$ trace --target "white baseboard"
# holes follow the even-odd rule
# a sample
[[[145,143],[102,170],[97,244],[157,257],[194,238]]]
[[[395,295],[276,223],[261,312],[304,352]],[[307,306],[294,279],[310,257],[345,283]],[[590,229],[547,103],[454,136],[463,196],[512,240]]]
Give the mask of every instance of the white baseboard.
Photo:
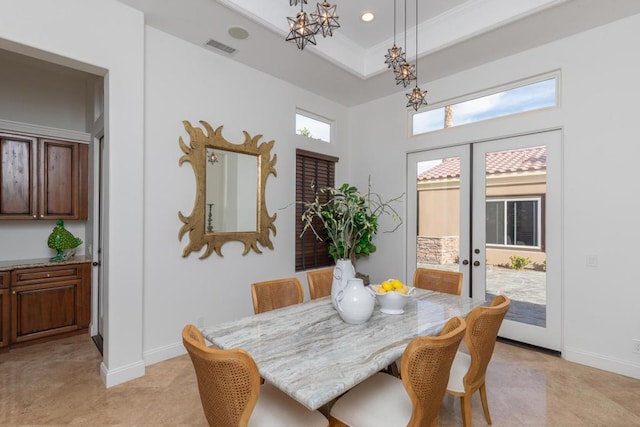
[[[143,354],[145,365],[149,366],[150,365],[157,363],[182,355],[186,353],[186,350],[181,342],[154,349],[147,351]]]
[[[107,388],[144,376],[145,374],[145,365],[143,361],[139,361],[116,369],[107,369],[103,361],[101,364],[100,369],[101,379]]]
[[[115,369],[108,370],[103,361],[100,366],[100,375],[103,382],[107,388],[144,376],[145,374],[145,367],[157,363],[185,354],[186,350],[181,342],[148,351],[144,353],[144,360]]]
[[[563,358],[569,361],[578,363],[607,371],[627,376],[636,379],[640,379],[640,363],[624,360],[614,358],[595,353],[589,352],[579,349],[568,347],[566,347],[562,354]]]

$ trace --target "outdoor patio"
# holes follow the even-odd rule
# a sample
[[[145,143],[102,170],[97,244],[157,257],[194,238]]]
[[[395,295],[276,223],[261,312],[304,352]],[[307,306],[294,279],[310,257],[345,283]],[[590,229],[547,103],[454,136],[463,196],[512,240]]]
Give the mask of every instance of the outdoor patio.
[[[489,266],[486,271],[486,300],[491,301],[496,295],[503,294],[512,300],[511,306],[506,316],[507,319],[542,327],[546,325],[546,272],[526,269],[520,270]],[[458,265],[436,265],[419,263],[417,267],[443,269],[457,271]]]

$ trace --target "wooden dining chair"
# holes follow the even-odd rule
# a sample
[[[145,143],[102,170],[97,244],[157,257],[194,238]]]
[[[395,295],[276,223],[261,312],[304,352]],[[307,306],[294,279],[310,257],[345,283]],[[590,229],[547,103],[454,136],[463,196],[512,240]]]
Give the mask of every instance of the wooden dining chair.
[[[316,299],[322,297],[331,295],[331,290],[333,279],[333,267],[324,269],[309,271],[306,273],[310,296],[311,299]]]
[[[461,295],[463,279],[462,273],[458,272],[434,269],[421,268],[417,268],[414,274],[413,283],[413,287],[457,295]]]
[[[467,330],[465,336],[465,342],[470,354],[458,351],[452,366],[447,390],[448,394],[460,397],[462,416],[464,427],[471,426],[471,400],[472,394],[479,390],[484,413],[487,423],[492,423],[488,406],[485,383],[485,374],[493,353],[498,332],[504,317],[510,306],[510,299],[502,295],[497,295],[489,306],[477,307],[471,311],[467,317]]]
[[[194,325],[186,325],[182,332],[183,343],[191,358],[195,370],[202,406],[209,425],[222,427],[237,426],[309,426],[326,427],[329,422],[320,412],[309,410],[270,384],[260,385],[260,376],[254,360],[247,352],[241,349],[224,350],[207,347],[200,331]]]
[[[385,373],[378,373],[359,384],[338,399],[330,410],[329,427],[364,426],[368,427],[421,426],[437,426],[440,408],[449,378],[450,368],[459,345],[464,335],[466,326],[465,320],[460,317],[453,317],[445,324],[439,336],[421,336],[413,339],[406,348],[402,357],[402,369],[404,374],[401,380]]]
[[[253,283],[251,286],[253,305],[255,314],[272,310],[303,302],[304,295],[301,283],[297,278],[293,277]]]

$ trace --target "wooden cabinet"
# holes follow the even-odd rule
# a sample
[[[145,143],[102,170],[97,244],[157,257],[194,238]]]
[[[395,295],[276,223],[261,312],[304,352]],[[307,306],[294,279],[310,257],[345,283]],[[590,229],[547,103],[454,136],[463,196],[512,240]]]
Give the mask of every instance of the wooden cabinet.
[[[8,346],[10,337],[10,315],[9,308],[10,306],[9,289],[10,272],[0,272],[0,348]]]
[[[91,268],[89,263],[16,269],[11,272],[10,295],[11,299],[10,314],[11,321],[10,338],[11,343],[19,343],[64,333],[86,329],[90,323],[91,283]]]
[[[49,139],[41,139],[9,134],[0,134],[0,219],[87,219],[88,203],[88,145],[74,142],[60,141]]]
[[[37,214],[37,176],[35,172],[37,168],[37,139],[5,134],[0,134],[0,218],[31,219]]]

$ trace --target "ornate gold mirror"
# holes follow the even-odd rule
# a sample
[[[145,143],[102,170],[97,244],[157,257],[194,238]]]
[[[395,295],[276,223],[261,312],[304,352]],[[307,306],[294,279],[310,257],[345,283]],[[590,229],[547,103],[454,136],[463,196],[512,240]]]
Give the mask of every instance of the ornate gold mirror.
[[[206,244],[206,249],[200,258],[204,259],[214,251],[222,257],[221,247],[228,241],[240,241],[244,243],[244,256],[252,249],[258,253],[262,253],[257,244],[273,249],[269,233],[276,233],[274,222],[277,214],[269,215],[266,208],[265,195],[267,178],[271,174],[278,176],[274,167],[277,159],[276,155],[270,157],[274,141],[258,143],[262,135],[252,137],[244,130],[245,141],[240,144],[229,143],[222,135],[222,125],[214,130],[207,122],[201,121],[203,128],[193,127],[189,121],[183,121],[184,126],[191,140],[188,147],[180,136],[179,142],[180,148],[185,153],[179,160],[180,166],[185,162],[191,163],[195,175],[197,188],[194,206],[191,215],[186,216],[179,212],[179,218],[184,223],[179,232],[179,241],[188,231],[189,241],[182,253],[183,257],[201,250]]]

